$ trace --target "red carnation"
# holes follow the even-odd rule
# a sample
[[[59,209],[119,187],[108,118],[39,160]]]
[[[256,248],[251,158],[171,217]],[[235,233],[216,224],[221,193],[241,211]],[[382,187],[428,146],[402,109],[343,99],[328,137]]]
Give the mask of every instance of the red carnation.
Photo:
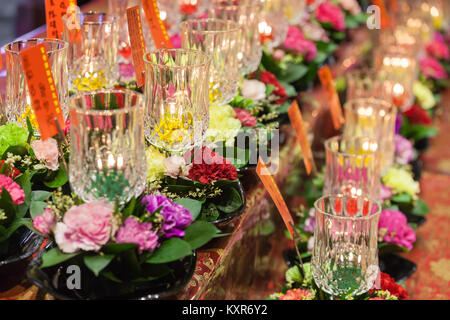
[[[392,295],[396,296],[399,300],[405,300],[407,299],[409,295],[407,291],[401,286],[396,283],[394,279],[387,274],[381,272],[380,275],[380,290],[387,291],[389,291]],[[372,294],[375,290],[373,289],[368,293]]]
[[[413,105],[410,109],[404,112],[404,114],[407,118],[411,124],[415,124],[430,125],[432,124],[432,120],[428,114],[423,108],[418,105]]]
[[[280,105],[284,103],[287,99],[288,97],[284,88],[277,79],[275,75],[273,73],[266,71],[259,71],[252,74],[250,78],[255,78],[260,81],[267,85],[273,85],[275,88],[273,92],[273,93],[279,97],[281,98],[276,101],[276,103]]]
[[[9,177],[13,178],[14,179],[20,175],[21,175],[21,172],[13,166],[9,166],[6,170],[4,174]],[[1,170],[4,164],[5,160],[0,160],[0,170]]]

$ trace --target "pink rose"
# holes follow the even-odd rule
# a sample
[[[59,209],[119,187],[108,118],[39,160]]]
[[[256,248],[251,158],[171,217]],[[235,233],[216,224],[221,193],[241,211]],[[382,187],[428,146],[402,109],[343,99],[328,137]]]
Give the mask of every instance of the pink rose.
[[[12,199],[14,204],[19,205],[25,202],[25,193],[19,185],[11,178],[5,175],[1,174],[0,175],[0,196],[3,191],[5,188],[10,195]]]
[[[140,253],[147,251],[151,252],[157,247],[158,243],[158,239],[157,232],[152,230],[152,223],[141,223],[137,221],[132,217],[128,217],[125,221],[124,225],[118,231],[116,239],[116,243],[134,243],[138,245],[138,249]]]
[[[172,44],[174,48],[181,48],[182,46],[181,38],[180,34],[176,34],[170,37],[170,39]]]
[[[170,176],[171,177],[176,178],[180,176],[185,176],[187,173],[186,166],[186,162],[184,158],[179,156],[173,156],[168,158],[167,158],[163,161],[166,168],[166,175]]]
[[[59,155],[57,142],[54,138],[49,138],[45,141],[41,140],[33,141],[31,145],[37,159],[41,161],[41,160],[45,161],[45,166],[49,169],[53,171],[58,170],[59,166]]]
[[[317,54],[317,50],[316,45],[312,41],[305,39],[301,30],[294,26],[289,26],[287,36],[285,40],[282,45],[285,49],[293,51],[296,54],[301,54],[305,56],[305,61],[310,61],[314,60]]]
[[[380,197],[382,201],[386,200],[392,197],[393,195],[392,189],[388,187],[383,184],[382,183],[380,193]]]
[[[439,59],[446,59],[446,60],[450,59],[450,51],[442,36],[438,32],[436,37],[436,34],[434,38],[427,46],[426,44],[426,50],[428,54],[435,57]]]
[[[319,25],[314,24],[309,22],[305,22],[307,23],[302,24],[302,30],[304,35],[306,39],[314,41],[318,41],[329,42],[330,40],[326,33],[326,31]]]
[[[341,5],[343,9],[349,12],[353,15],[357,15],[357,14],[361,13],[361,8],[356,0],[339,0],[339,4]]]
[[[341,31],[345,31],[346,27],[344,14],[339,6],[335,5],[330,2],[326,1],[327,2],[323,2],[316,8],[315,13],[317,20],[322,23],[330,23],[335,30]]]
[[[238,108],[234,108],[234,110],[236,114],[236,118],[239,119],[242,124],[242,126],[247,127],[256,127],[257,125],[257,121],[255,117],[250,114],[247,110]]]
[[[36,230],[45,236],[48,236],[51,230],[55,224],[55,217],[54,213],[50,208],[46,208],[43,214],[41,215],[36,216],[33,220],[33,225]]]
[[[276,49],[273,54],[273,58],[277,61],[281,61],[284,57],[286,55],[285,51],[278,49]]]
[[[442,79],[446,79],[448,76],[447,72],[438,60],[434,58],[430,57],[426,57],[420,61],[420,65],[422,73],[423,73],[426,78],[433,78],[438,80]]]
[[[115,231],[113,228],[113,205],[105,201],[95,201],[78,206],[74,206],[67,211],[63,218],[63,222],[57,222],[54,232],[56,242],[61,251],[67,253],[73,253],[79,250],[90,251],[97,251],[108,242],[111,236]]]

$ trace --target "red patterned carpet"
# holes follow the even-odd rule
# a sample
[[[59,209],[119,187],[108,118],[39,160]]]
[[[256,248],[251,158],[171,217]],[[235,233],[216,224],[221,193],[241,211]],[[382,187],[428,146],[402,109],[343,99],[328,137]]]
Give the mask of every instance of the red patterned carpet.
[[[417,230],[417,239],[414,249],[404,256],[418,265],[417,271],[405,283],[405,287],[410,293],[410,299],[434,299],[450,299],[450,172],[450,145],[448,139],[448,132],[450,132],[450,90],[446,90],[442,97],[441,112],[437,118],[436,123],[440,129],[439,135],[432,140],[431,147],[423,156],[424,164],[424,171],[421,181],[421,197],[430,207],[430,212],[426,217],[428,221]]]

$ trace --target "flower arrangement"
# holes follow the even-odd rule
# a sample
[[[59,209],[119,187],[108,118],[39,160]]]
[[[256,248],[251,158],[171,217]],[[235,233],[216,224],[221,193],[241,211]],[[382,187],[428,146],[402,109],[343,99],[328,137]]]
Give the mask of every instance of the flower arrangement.
[[[167,275],[170,269],[168,264],[192,255],[194,250],[204,245],[218,234],[218,229],[208,222],[198,220],[200,213],[201,202],[190,199],[180,199],[173,201],[161,194],[146,194],[131,200],[123,209],[104,201],[95,201],[88,203],[83,203],[75,197],[67,197],[55,191],[47,201],[47,206],[43,214],[33,216],[33,226],[39,233],[55,241],[56,247],[43,253],[40,268],[44,271],[54,266],[78,265],[82,270],[90,270],[90,276],[95,277],[95,283],[103,285],[90,294],[103,295],[97,291],[107,287],[111,290],[118,287],[120,294],[131,293],[137,288]]]

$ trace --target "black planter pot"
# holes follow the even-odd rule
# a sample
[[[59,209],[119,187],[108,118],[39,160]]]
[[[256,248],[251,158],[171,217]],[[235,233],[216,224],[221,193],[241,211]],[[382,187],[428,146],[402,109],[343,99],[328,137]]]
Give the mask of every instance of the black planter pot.
[[[72,283],[69,278],[72,273],[67,273],[67,267],[73,264],[72,260],[52,267],[42,269],[39,267],[41,263],[42,253],[41,253],[31,261],[27,270],[27,277],[33,284],[54,297],[59,300],[100,300],[104,299],[113,300],[154,300],[168,298],[172,296],[184,288],[191,278],[195,270],[196,262],[196,252],[195,254],[164,265],[172,269],[172,272],[167,275],[157,279],[144,282],[134,283],[119,283],[103,278],[96,278],[91,271],[87,270],[85,266],[79,266],[81,271],[81,289],[69,289],[67,284]]]
[[[239,216],[245,211],[246,205],[246,201],[245,192],[243,188],[242,184],[239,180],[238,182],[232,184],[227,188],[235,188],[239,193],[243,202],[241,206],[238,210],[235,211],[230,213],[220,212],[220,216],[217,220],[210,222],[219,228],[222,228],[229,224],[233,219]]]
[[[29,263],[32,258],[32,255],[38,251],[43,243],[44,238],[25,227],[20,227],[9,239],[9,244],[7,253],[0,257],[0,292],[6,291],[19,284],[25,277],[26,270]]]

